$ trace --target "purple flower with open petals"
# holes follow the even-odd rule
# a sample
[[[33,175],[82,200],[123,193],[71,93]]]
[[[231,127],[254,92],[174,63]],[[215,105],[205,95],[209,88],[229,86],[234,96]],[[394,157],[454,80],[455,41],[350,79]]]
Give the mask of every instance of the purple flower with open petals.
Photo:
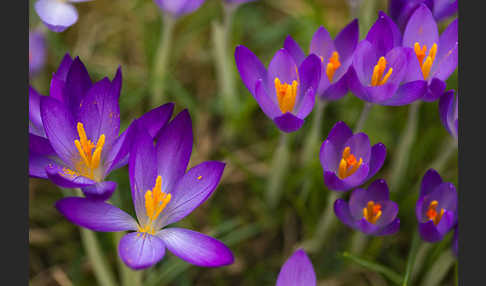
[[[46,43],[44,35],[40,32],[36,31],[30,31],[29,34],[29,74],[30,76],[34,75],[38,72],[44,67],[46,56]]]
[[[379,236],[395,234],[399,229],[400,225],[400,221],[397,217],[399,208],[397,204],[389,199],[389,191],[386,182],[381,179],[370,184],[366,190],[359,188],[352,192],[349,202],[342,199],[336,200],[334,204],[334,211],[336,215],[343,223],[352,228],[369,235],[375,235]]]
[[[448,182],[443,182],[441,176],[433,169],[429,169],[424,176],[422,180],[419,198],[416,205],[416,216],[419,223],[419,232],[423,240],[429,242],[435,242],[439,241],[453,228],[457,221],[457,216],[456,212],[457,206],[457,195],[456,190],[453,184]]]
[[[312,263],[303,249],[299,249],[292,254],[292,255],[284,264],[281,269],[277,279],[276,286],[295,286],[299,285],[306,286],[316,286],[316,277],[314,269]]]
[[[454,15],[457,11],[458,6],[458,0],[389,0],[389,13],[391,18],[397,23],[399,27],[403,30],[411,15],[418,6],[422,3],[426,5],[431,10],[436,21],[439,21]]]
[[[111,232],[133,230],[121,239],[118,246],[119,255],[125,264],[134,269],[142,269],[152,266],[163,258],[166,248],[175,255],[192,264],[207,267],[214,267],[232,264],[234,259],[231,251],[221,242],[204,234],[183,228],[165,228],[165,226],[178,222],[207,200],[216,188],[221,178],[225,164],[217,161],[206,161],[185,172],[192,152],[193,139],[191,118],[185,109],[175,117],[158,135],[155,147],[152,138],[143,128],[138,128],[136,138],[131,148],[129,163],[129,174],[132,197],[136,215],[136,220],[119,208],[105,202],[73,197],[62,199],[56,203],[57,209],[70,221],[80,226],[96,231]]]
[[[457,140],[458,138],[458,95],[454,97],[454,90],[449,90],[440,97],[439,104],[439,111],[440,119],[443,125],[450,134]]]
[[[386,156],[386,148],[381,142],[371,146],[368,136],[362,132],[354,134],[350,128],[343,122],[337,122],[331,130],[327,138],[321,146],[320,153],[320,159],[324,174],[324,183],[329,189],[337,191],[347,191],[364,183],[369,179],[376,174],[383,164]]]
[[[380,11],[378,18],[369,31],[365,39],[359,43],[354,54],[352,63],[348,73],[348,85],[350,90],[359,98],[365,101],[382,105],[390,105],[395,106],[406,105],[422,97],[425,93],[427,84],[424,80],[414,79],[407,79],[408,58],[405,49],[400,46],[401,40],[401,34],[398,28],[386,14]]]
[[[405,28],[403,36],[403,46],[405,48],[409,62],[406,80],[425,80],[428,84],[428,88],[422,100],[427,101],[434,101],[442,95],[446,87],[446,79],[453,73],[457,66],[458,60],[458,23],[456,19],[450,23],[440,36],[438,31],[437,24],[429,8],[424,4],[420,4],[410,17]]]
[[[78,19],[78,13],[75,7],[71,3],[92,1],[90,0],[39,0],[34,4],[34,8],[41,20],[51,31],[57,32],[61,32],[65,30],[69,27],[76,23]]]
[[[300,65],[296,63],[290,54],[286,49],[280,49],[274,56],[267,69],[263,65],[257,57],[247,48],[243,46],[237,46],[235,53],[236,64],[243,82],[255,99],[265,114],[274,121],[278,128],[285,132],[292,132],[297,130],[302,126],[307,115],[312,111],[315,101],[315,92],[319,84],[321,68],[321,62],[319,58],[313,54],[305,58]]]
[[[206,0],[153,0],[159,6],[161,10],[167,13],[173,17],[178,18],[187,14],[189,14],[197,10]]]
[[[324,100],[337,100],[343,97],[348,91],[346,76],[348,69],[351,64],[353,55],[359,39],[359,29],[358,20],[356,19],[351,22],[338,34],[333,41],[329,33],[324,27],[320,27],[315,33],[312,39],[309,50],[309,54],[315,54],[322,60],[321,69],[321,77],[317,91],[317,95]],[[299,66],[305,58],[305,54],[300,47],[291,36],[287,36],[284,43],[284,47],[289,53]]]
[[[119,135],[120,123],[119,99],[122,79],[121,68],[117,72],[112,82],[107,77],[93,84],[87,71],[79,58],[72,60],[70,56],[66,55],[51,82],[50,96],[41,96],[31,87],[29,93],[29,175],[33,177],[49,179],[59,186],[67,188],[81,188],[87,197],[99,199],[108,199],[116,188],[116,183],[104,180],[110,172],[127,164],[129,149],[132,141],[135,124],[131,124],[127,130]],[[172,114],[173,104],[169,103],[153,110],[140,118],[137,123],[144,127],[154,136],[168,121]]]

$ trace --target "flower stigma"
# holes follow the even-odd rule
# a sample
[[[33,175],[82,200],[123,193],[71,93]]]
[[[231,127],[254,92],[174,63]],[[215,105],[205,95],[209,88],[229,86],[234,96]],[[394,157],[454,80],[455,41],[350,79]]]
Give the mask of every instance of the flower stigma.
[[[371,82],[371,86],[379,86],[385,84],[391,75],[393,71],[393,68],[389,68],[387,74],[383,75],[386,68],[387,62],[384,56],[380,57],[377,63],[374,67]]]
[[[383,207],[378,203],[373,202],[375,201],[368,201],[367,205],[363,210],[363,217],[369,222],[373,224],[375,224],[381,216],[382,214],[381,208]]]
[[[351,152],[351,150],[349,146],[344,148],[341,161],[340,162],[339,167],[338,176],[340,179],[344,179],[350,176],[356,172],[361,165],[363,161],[361,157],[358,162],[356,158]]]
[[[438,203],[438,201],[434,200],[431,203],[430,201],[429,207],[426,213],[426,215],[429,219],[433,221],[435,225],[438,225],[445,211],[442,207],[439,214],[437,211]]]
[[[278,103],[280,109],[282,113],[291,112],[293,109],[296,101],[297,93],[298,83],[295,79],[291,85],[286,83],[282,84],[278,78],[275,78],[275,86]]]

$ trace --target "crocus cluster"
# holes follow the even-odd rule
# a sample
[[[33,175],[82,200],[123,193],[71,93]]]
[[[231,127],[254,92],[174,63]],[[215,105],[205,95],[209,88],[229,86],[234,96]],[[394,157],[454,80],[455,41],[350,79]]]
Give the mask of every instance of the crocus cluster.
[[[57,32],[62,32],[77,22],[78,18],[78,13],[75,7],[72,3],[83,2],[87,2],[92,0],[67,0],[63,1],[57,0],[38,0],[34,5],[35,10],[38,15],[43,23],[52,31]]]

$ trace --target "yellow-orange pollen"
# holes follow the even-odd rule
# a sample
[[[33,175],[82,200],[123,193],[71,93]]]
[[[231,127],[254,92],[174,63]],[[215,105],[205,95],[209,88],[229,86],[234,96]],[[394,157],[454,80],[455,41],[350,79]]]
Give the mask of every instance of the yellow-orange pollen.
[[[350,176],[356,172],[361,165],[363,161],[361,157],[358,162],[356,158],[351,152],[351,151],[350,147],[346,147],[343,151],[342,158],[339,165],[338,177],[341,179],[344,179]]]
[[[382,214],[381,208],[382,208],[380,204],[373,201],[368,201],[367,205],[363,210],[363,217],[369,222],[373,224],[375,224],[381,216]]]
[[[95,171],[100,165],[101,155],[103,147],[105,143],[105,135],[101,134],[96,144],[96,145],[89,140],[88,139],[83,125],[80,121],[77,124],[77,129],[79,140],[75,139],[74,143],[78,151],[79,155],[81,159],[75,166],[75,170],[71,170],[66,168],[62,169],[64,173],[72,176],[81,175],[97,181],[102,180]]]
[[[435,200],[431,202],[430,201],[429,207],[426,213],[426,215],[429,219],[433,221],[435,225],[438,225],[443,215],[445,210],[442,207],[439,214],[437,211],[438,203],[439,202]]]
[[[297,93],[298,83],[295,79],[291,85],[286,83],[282,84],[278,78],[275,78],[275,86],[278,103],[280,109],[282,113],[291,112],[293,109],[296,101]]]
[[[424,79],[427,79],[430,73],[431,68],[436,56],[437,50],[437,44],[434,43],[430,49],[428,54],[426,57],[427,48],[426,44],[421,47],[419,43],[415,42],[414,46],[414,50],[417,57],[419,61],[422,72]]]
[[[371,86],[379,86],[385,84],[391,75],[393,71],[393,68],[389,68],[387,73],[384,76],[384,73],[386,69],[387,62],[385,58],[386,57],[380,57],[378,61],[373,70],[373,72],[371,82]]]
[[[339,55],[337,51],[334,51],[332,54],[326,67],[326,74],[328,78],[329,82],[332,82],[335,72],[341,65],[340,61],[339,60]],[[323,61],[323,58],[320,59]]]
[[[160,175],[156,179],[156,183],[152,190],[147,190],[144,197],[145,199],[145,204],[146,214],[148,218],[148,221],[143,227],[139,225],[138,230],[139,232],[144,233],[154,234],[155,230],[153,226],[153,222],[158,218],[160,214],[171,200],[171,194],[169,194],[162,192],[162,179]]]

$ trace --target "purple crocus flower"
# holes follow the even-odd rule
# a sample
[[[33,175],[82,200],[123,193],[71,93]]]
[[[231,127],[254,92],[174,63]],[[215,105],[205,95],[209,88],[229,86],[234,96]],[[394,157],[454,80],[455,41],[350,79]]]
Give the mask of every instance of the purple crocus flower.
[[[178,18],[187,14],[189,14],[197,10],[206,0],[176,0],[178,1],[170,0],[153,0],[159,6],[161,10],[175,18]]]
[[[225,164],[217,161],[209,161],[199,164],[186,172],[192,149],[193,139],[191,119],[188,112],[184,110],[175,117],[161,132],[157,137],[157,142],[155,146],[151,137],[143,128],[139,128],[130,152],[129,173],[132,197],[136,215],[136,219],[117,207],[105,202],[76,197],[64,198],[56,203],[57,209],[70,221],[80,226],[96,231],[111,232],[133,230],[121,239],[118,246],[119,255],[126,265],[134,269],[142,269],[152,266],[163,258],[166,248],[181,259],[197,266],[214,267],[232,264],[234,259],[231,251],[220,241],[195,231],[176,227],[164,228],[165,226],[178,222],[209,198],[217,186],[221,178]]]
[[[371,146],[368,136],[362,132],[354,134],[350,128],[343,122],[340,121],[335,124],[331,130],[327,138],[321,146],[320,153],[320,159],[324,174],[324,183],[329,189],[337,191],[347,191],[364,183],[369,179],[376,174],[383,164],[386,156],[386,148],[381,142]]]
[[[116,187],[116,183],[104,180],[110,172],[127,164],[128,160],[128,153],[133,136],[133,124],[119,136],[120,123],[119,100],[122,79],[121,68],[118,69],[112,82],[107,77],[93,84],[87,71],[79,58],[73,60],[67,53],[51,82],[50,96],[41,96],[31,87],[29,91],[29,135],[30,139],[29,160],[29,175],[33,177],[49,179],[59,186],[67,188],[81,188],[87,197],[101,199],[106,199],[110,197]],[[170,103],[155,109],[140,118],[138,124],[147,128],[153,136],[167,123],[172,114],[174,104]]]
[[[389,0],[389,13],[391,18],[397,23],[402,31],[405,27],[407,22],[411,15],[418,6],[422,3],[426,5],[431,10],[436,21],[440,21],[453,15],[457,12],[458,4],[458,0]]]
[[[302,126],[307,115],[312,111],[315,101],[315,94],[320,80],[321,62],[317,56],[312,54],[304,59],[300,65],[296,63],[290,54],[286,49],[280,49],[274,56],[269,65],[267,70],[257,57],[245,46],[238,46],[235,51],[236,64],[243,82],[255,99],[265,114],[274,121],[278,128],[285,132],[292,132],[297,130]]]
[[[337,100],[343,97],[348,91],[346,76],[348,69],[351,64],[353,55],[359,39],[359,29],[358,20],[354,19],[333,40],[328,32],[324,27],[320,27],[315,33],[310,44],[309,53],[318,55],[322,62],[321,77],[317,91],[317,95],[324,100]],[[299,66],[305,58],[305,54],[300,47],[291,36],[287,36],[284,43],[284,47],[289,53]]]
[[[352,228],[369,235],[375,235],[379,236],[395,234],[399,229],[400,225],[400,221],[397,217],[399,208],[397,204],[389,199],[389,191],[386,182],[381,179],[370,184],[366,190],[359,188],[352,192],[349,203],[342,199],[337,199],[334,204],[334,211],[336,215],[343,223]]]
[[[316,277],[314,269],[312,263],[303,249],[299,249],[292,254],[292,255],[284,264],[281,269],[277,279],[276,286],[294,286],[298,285],[307,286],[316,286]]]
[[[34,75],[44,67],[46,56],[46,43],[44,35],[38,31],[30,31],[29,34],[29,75]]]
[[[378,18],[369,31],[365,39],[359,43],[354,54],[352,63],[348,73],[348,85],[350,90],[359,98],[368,102],[383,105],[390,105],[395,106],[406,105],[422,97],[426,90],[426,84],[424,80],[406,78],[407,74],[408,60],[406,51],[400,46],[401,40],[401,35],[399,29],[387,15],[380,11]]]
[[[423,240],[429,242],[435,242],[439,241],[453,228],[456,223],[457,219],[456,211],[457,207],[457,195],[456,190],[453,184],[448,182],[443,182],[439,174],[433,169],[429,169],[424,176],[422,180],[419,198],[416,205],[416,216],[419,223],[419,232]]]
[[[458,94],[455,98],[454,94],[454,90],[449,90],[443,94],[440,98],[439,103],[439,113],[441,121],[443,125],[450,134],[457,140],[458,138]]]
[[[429,8],[424,4],[420,4],[410,17],[405,28],[403,36],[403,45],[407,53],[409,64],[406,76],[406,81],[419,80],[424,80],[429,84],[426,92],[422,99],[425,101],[434,101],[442,95],[446,87],[445,81],[453,72],[456,69],[458,60],[458,24],[456,19],[450,23],[440,36],[438,31],[437,24]]]
[[[92,1],[90,0],[39,0],[34,4],[34,8],[41,20],[51,31],[57,32],[61,32],[76,23],[78,19],[78,13],[75,7],[71,3]]]

